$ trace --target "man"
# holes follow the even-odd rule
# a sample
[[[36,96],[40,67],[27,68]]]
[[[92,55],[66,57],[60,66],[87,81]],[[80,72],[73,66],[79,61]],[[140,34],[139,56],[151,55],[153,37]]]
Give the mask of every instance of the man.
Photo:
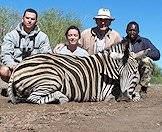
[[[92,28],[86,29],[81,33],[81,37],[80,42],[82,47],[87,50],[89,54],[93,54],[103,50],[104,49],[112,46],[112,45],[117,43],[121,41],[121,38],[118,32],[110,28],[111,22],[115,20],[111,15],[110,11],[107,9],[102,8],[98,10],[98,15],[93,18],[96,22],[97,26]]]
[[[147,92],[147,88],[148,88],[152,73],[153,69],[152,60],[155,61],[159,60],[160,58],[160,53],[158,49],[153,45],[149,39],[142,37],[139,34],[139,24],[134,21],[130,21],[127,26],[126,31],[127,34],[126,39],[129,39],[131,42],[131,48],[132,52],[137,53],[139,53],[143,51],[143,50],[150,49],[147,53],[145,58],[141,59],[141,61],[139,63],[139,70],[141,78],[140,81],[141,88],[140,93],[142,94],[146,94]]]
[[[3,65],[1,66],[0,67],[0,73],[1,79],[7,83],[13,70],[16,65],[24,59],[24,58],[33,54],[42,53],[52,53],[52,50],[50,46],[48,36],[40,30],[38,26],[37,25],[37,20],[38,16],[37,12],[33,9],[26,9],[24,13],[22,18],[22,22],[18,24],[16,28],[10,32],[5,35],[4,40],[2,44],[1,51],[2,61]]]

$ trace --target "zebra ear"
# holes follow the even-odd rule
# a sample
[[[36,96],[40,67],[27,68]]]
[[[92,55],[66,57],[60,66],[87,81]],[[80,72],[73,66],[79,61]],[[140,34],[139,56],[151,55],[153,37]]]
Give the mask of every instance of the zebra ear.
[[[115,52],[111,52],[110,55],[110,57],[116,60],[121,60],[123,58],[124,54]]]

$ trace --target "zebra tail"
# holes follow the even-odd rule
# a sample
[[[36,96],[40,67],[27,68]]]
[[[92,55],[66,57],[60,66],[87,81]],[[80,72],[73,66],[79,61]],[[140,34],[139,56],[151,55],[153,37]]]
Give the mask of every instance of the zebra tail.
[[[8,95],[11,101],[11,103],[15,104],[19,103],[18,102],[15,96],[13,86],[14,80],[12,75],[11,75],[8,85],[8,90],[7,88],[8,92]]]

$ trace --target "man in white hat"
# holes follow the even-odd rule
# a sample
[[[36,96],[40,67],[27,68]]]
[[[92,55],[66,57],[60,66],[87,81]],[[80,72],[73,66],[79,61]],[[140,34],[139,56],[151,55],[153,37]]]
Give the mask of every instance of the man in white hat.
[[[97,26],[92,28],[86,29],[81,33],[81,40],[80,38],[81,47],[82,47],[87,50],[89,54],[93,54],[103,50],[103,49],[108,48],[114,44],[115,44],[121,41],[121,38],[118,32],[110,28],[111,22],[115,20],[111,15],[110,11],[107,9],[102,8],[100,9],[99,10],[97,16],[96,15],[93,19],[96,21]]]

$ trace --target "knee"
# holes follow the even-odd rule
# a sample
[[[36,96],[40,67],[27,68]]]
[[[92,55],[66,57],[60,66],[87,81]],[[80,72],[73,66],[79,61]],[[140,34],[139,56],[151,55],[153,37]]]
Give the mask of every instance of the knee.
[[[0,68],[0,72],[1,76],[10,76],[11,74],[11,72],[9,68],[5,66],[3,66]]]
[[[11,75],[11,72],[9,68],[5,66],[1,66],[0,71],[0,75],[2,80],[6,82],[8,82],[9,79]]]
[[[144,66],[150,68],[148,69],[153,69],[153,63],[152,59],[151,59],[148,57],[144,58],[142,61]]]

